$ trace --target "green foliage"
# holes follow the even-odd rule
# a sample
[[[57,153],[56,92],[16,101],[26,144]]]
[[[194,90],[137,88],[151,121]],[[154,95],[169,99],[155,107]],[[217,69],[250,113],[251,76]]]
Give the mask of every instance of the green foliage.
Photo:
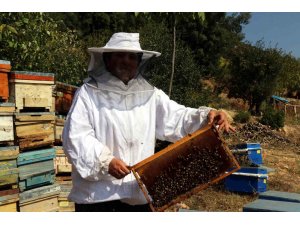
[[[283,127],[284,125],[285,120],[285,116],[283,111],[277,111],[270,107],[266,108],[260,121],[262,124],[271,126],[273,129],[277,129]]]
[[[80,42],[75,33],[68,29],[61,30],[62,26],[54,21],[44,13],[0,13],[0,23],[3,28],[0,32],[2,35],[0,42],[1,47],[0,52],[1,59],[5,59],[11,61],[14,70],[24,70],[46,72],[51,72],[56,74],[56,79],[65,82],[72,84],[80,84],[86,67],[87,55],[82,51]]]
[[[287,96],[294,92],[299,91],[300,93],[300,59],[297,59],[289,54],[287,54],[283,56],[283,68],[277,82],[276,87],[276,93],[281,96]]]
[[[198,107],[209,102],[208,93],[203,91],[200,82],[201,74],[190,49],[182,41],[178,40],[177,45],[175,64],[175,70],[172,94],[172,99],[181,104],[192,107]],[[146,75],[149,79],[151,83],[167,93],[168,91],[171,73],[172,45],[172,34],[168,34],[168,29],[163,23],[153,23],[153,22],[146,25],[140,30],[141,38],[142,48],[157,51],[163,54],[158,58],[149,63],[148,67],[148,71]]]
[[[266,48],[262,42],[258,42],[255,46],[242,42],[244,36],[242,32],[242,26],[248,23],[251,14],[247,13],[154,13],[136,13],[130,12],[108,13],[0,13],[0,59],[11,61],[14,70],[26,70],[56,73],[56,80],[76,85],[80,85],[85,77],[89,58],[86,48],[94,46],[103,46],[114,32],[140,32],[142,48],[161,52],[162,56],[149,63],[146,75],[154,85],[168,93],[171,73],[173,42],[173,28],[176,27],[176,48],[175,69],[172,93],[171,97],[180,103],[193,107],[209,104],[216,99],[217,93],[229,91],[227,96],[241,98],[250,105],[250,110],[258,112],[263,102],[276,92],[284,94],[300,90],[300,61],[276,48]],[[204,78],[213,78],[218,86],[213,90],[203,89],[199,80]],[[225,104],[223,101],[216,104]]]
[[[240,111],[235,115],[234,120],[236,122],[241,123],[245,123],[249,122],[251,116],[250,112],[246,111]]]
[[[242,44],[242,43],[231,51],[229,68],[230,72],[227,77],[223,77],[223,88],[227,87],[229,91],[228,97],[234,97],[241,98],[249,103],[251,112],[259,113],[262,102],[266,100],[274,93],[277,80],[282,72],[283,66],[282,55],[283,55],[282,51],[275,48],[265,48],[263,42],[258,42],[255,47],[248,44]]]
[[[136,28],[136,17],[135,13],[127,12],[113,12],[115,13],[107,12],[80,12],[74,13],[68,12],[70,13],[48,13],[49,16],[53,18],[57,22],[63,22],[65,26],[72,30],[76,30],[80,37],[84,39],[95,32],[101,32],[105,30],[109,30],[113,33],[118,32],[133,32]]]

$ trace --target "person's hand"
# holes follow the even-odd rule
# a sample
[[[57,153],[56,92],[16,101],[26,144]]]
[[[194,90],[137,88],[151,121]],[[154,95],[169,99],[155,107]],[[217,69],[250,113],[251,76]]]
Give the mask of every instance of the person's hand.
[[[208,124],[213,124],[214,122],[217,126],[218,124],[218,130],[221,131],[225,130],[228,134],[231,130],[231,132],[235,132],[235,128],[232,126],[230,124],[227,117],[226,113],[222,111],[212,110],[208,113]]]
[[[114,177],[118,179],[122,179],[123,178],[130,173],[130,170],[128,170],[127,166],[122,160],[115,158],[113,158],[109,164],[109,168],[108,173]]]

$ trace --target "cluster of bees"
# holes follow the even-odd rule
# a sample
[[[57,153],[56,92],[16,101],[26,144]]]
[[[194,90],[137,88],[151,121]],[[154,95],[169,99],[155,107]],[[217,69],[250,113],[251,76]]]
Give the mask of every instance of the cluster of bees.
[[[166,169],[161,171],[160,175],[156,178],[155,182],[150,187],[146,187],[152,199],[152,203],[154,207],[158,208],[163,206],[169,203],[174,199],[180,195],[184,194],[194,188],[202,184],[207,183],[216,178],[225,171],[228,164],[229,159],[227,155],[222,155],[219,147],[213,148],[203,148],[196,146],[192,146],[191,148],[187,149],[186,154],[182,154],[178,156],[174,162],[169,165]]]
[[[233,154],[235,158],[241,167],[242,166],[246,167],[250,166],[253,166],[253,164],[250,160],[247,154],[243,154],[233,153]]]

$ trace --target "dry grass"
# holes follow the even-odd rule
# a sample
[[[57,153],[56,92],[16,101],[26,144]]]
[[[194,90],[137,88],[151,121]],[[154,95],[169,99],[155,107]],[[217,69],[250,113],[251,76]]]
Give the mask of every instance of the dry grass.
[[[265,143],[261,143],[263,150],[263,157],[264,165],[275,170],[269,173],[267,184],[268,186],[268,190],[272,190],[289,192],[300,193],[300,147],[299,149],[300,141],[300,128],[297,126],[292,126],[287,129],[291,132],[284,131],[287,138],[289,135],[294,142],[298,143],[298,147],[292,144],[290,145],[285,143],[274,146]],[[232,193],[225,190],[223,183],[218,184],[210,187],[182,202],[181,204],[171,208],[167,211],[175,211],[182,206],[191,210],[214,212],[241,212],[244,205],[253,201],[258,198],[258,194],[244,194]]]

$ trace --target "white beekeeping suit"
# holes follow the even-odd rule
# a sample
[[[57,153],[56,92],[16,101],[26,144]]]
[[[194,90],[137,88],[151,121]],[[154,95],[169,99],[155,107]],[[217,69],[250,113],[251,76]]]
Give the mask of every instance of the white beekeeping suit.
[[[160,53],[142,50],[139,44],[139,34],[115,33],[105,47],[99,48],[90,48],[91,58],[89,69],[90,76],[76,93],[64,127],[63,136],[63,144],[65,152],[73,167],[72,173],[73,187],[68,199],[77,203],[92,203],[118,200],[133,205],[143,204],[147,203],[132,173],[121,179],[116,179],[108,173],[108,166],[113,157],[123,160],[128,165],[133,165],[154,154],[155,139],[165,140],[173,142],[195,131],[206,124],[207,115],[212,108],[202,107],[195,109],[186,107],[173,101],[161,90],[154,87],[145,80],[140,73],[126,84],[106,70],[102,58],[102,52],[123,51],[144,53],[140,66],[151,57],[160,55]]]

